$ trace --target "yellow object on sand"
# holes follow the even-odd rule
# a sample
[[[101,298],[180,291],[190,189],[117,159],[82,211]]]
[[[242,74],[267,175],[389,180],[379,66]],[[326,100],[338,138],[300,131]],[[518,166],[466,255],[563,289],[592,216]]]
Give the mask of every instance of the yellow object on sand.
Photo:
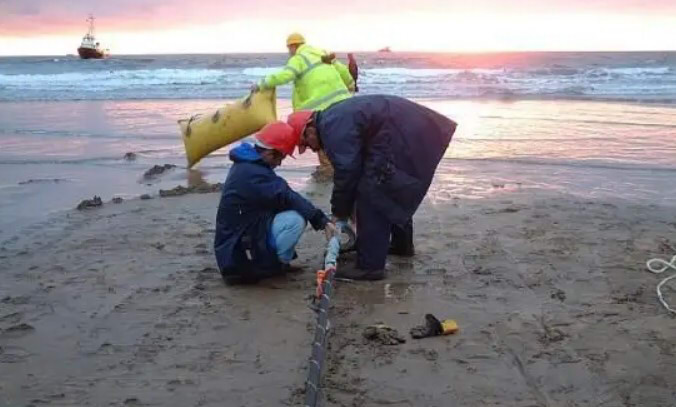
[[[456,333],[459,329],[457,322],[453,320],[448,319],[441,321],[442,335],[447,335]]]
[[[179,120],[189,168],[193,166],[204,157],[212,152],[258,131],[264,126],[277,120],[276,107],[276,97],[274,89],[251,93],[248,97],[219,109],[213,113],[204,115],[196,115],[188,119]]]

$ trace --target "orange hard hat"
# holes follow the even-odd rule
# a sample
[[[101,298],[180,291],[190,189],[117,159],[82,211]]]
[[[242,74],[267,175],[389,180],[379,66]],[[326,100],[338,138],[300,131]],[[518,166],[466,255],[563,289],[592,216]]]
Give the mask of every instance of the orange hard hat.
[[[308,110],[294,112],[287,117],[287,123],[293,128],[294,134],[294,138],[297,144],[300,142],[302,134],[305,130],[307,124],[310,120],[312,116],[313,112]],[[302,153],[306,150],[304,145],[299,147],[299,153],[303,154]]]
[[[286,155],[293,156],[294,149],[298,145],[299,137],[299,133],[296,132],[293,127],[288,124],[281,121],[276,121],[265,126],[255,137],[257,141],[257,144],[265,148],[274,149]]]

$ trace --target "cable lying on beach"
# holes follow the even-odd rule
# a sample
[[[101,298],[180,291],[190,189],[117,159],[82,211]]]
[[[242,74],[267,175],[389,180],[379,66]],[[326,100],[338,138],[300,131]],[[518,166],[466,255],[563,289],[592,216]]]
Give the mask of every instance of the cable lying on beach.
[[[354,244],[354,231],[344,222],[338,222],[337,226],[340,232],[329,239],[324,264],[324,269],[317,272],[317,289],[315,299],[318,303],[315,310],[317,314],[317,321],[315,329],[315,336],[312,345],[312,353],[309,363],[308,377],[305,387],[305,407],[314,407],[318,405],[320,397],[321,376],[327,352],[328,336],[330,329],[330,322],[328,316],[333,288],[334,275],[336,271],[338,258],[341,248]],[[341,244],[340,233],[346,235],[349,239],[345,244]]]
[[[317,321],[315,329],[315,335],[312,346],[312,353],[309,366],[308,377],[305,388],[305,407],[316,407],[320,398],[320,388],[321,376],[327,351],[328,336],[330,328],[330,322],[328,318],[331,296],[333,292],[333,279],[336,269],[338,255],[340,248],[340,242],[338,236],[333,236],[329,242],[327,252],[325,259],[325,269],[317,272],[317,292],[316,301],[318,301],[318,305],[316,309],[317,315]]]
[[[667,261],[660,258],[654,258],[647,261],[646,265],[649,271],[655,274],[660,274],[670,269],[676,270],[676,255],[674,255],[669,263]],[[672,308],[664,299],[661,290],[662,286],[663,286],[669,281],[676,278],[676,274],[673,275],[664,279],[657,285],[656,289],[657,295],[659,300],[666,309],[670,312],[676,314],[676,309]],[[662,266],[659,268],[656,267],[655,264]]]

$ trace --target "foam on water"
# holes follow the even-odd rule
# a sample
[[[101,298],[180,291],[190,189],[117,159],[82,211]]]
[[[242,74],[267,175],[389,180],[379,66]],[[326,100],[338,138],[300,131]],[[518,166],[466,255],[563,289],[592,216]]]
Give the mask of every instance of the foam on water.
[[[676,103],[676,53],[655,53],[651,59],[640,53],[552,53],[527,53],[502,56],[483,56],[491,63],[467,55],[395,54],[386,57],[376,54],[357,55],[360,62],[360,88],[363,93],[388,93],[413,98],[493,98],[633,100],[669,103]],[[238,98],[245,94],[252,84],[283,67],[287,56],[281,54],[264,55],[160,56],[155,58],[127,57],[102,61],[88,62],[71,58],[15,59],[0,58],[0,100],[72,100],[95,99],[114,100],[137,99],[189,99]],[[280,97],[290,97],[289,86],[280,87]]]
[[[265,68],[261,67],[257,67],[253,68],[246,68],[242,70],[242,74],[248,76],[263,77],[269,74],[277,72],[282,67],[269,67]]]

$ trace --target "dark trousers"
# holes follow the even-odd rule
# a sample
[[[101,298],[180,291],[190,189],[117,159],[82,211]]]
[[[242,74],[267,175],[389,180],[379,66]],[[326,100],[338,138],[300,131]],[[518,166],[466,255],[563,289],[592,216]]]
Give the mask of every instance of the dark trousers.
[[[394,248],[402,250],[413,247],[413,224],[411,218],[405,225],[398,225],[392,224],[382,212],[377,210],[367,201],[359,198],[356,205],[357,229],[357,240],[356,244],[357,248],[358,260],[357,264],[358,268],[366,270],[377,270],[384,269],[388,252],[390,245]]]

